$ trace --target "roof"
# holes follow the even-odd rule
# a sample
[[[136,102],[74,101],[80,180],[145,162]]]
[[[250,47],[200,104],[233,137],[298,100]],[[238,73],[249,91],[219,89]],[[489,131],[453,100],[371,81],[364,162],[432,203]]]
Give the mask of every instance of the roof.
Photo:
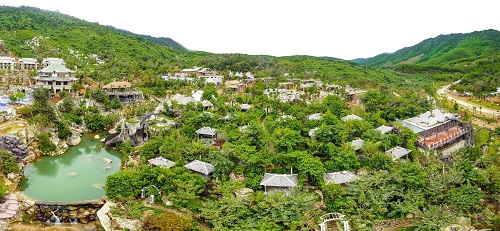
[[[315,135],[315,131],[319,128],[317,127],[312,129],[308,132],[308,134],[311,138],[312,137]]]
[[[435,109],[431,111],[428,111],[415,117],[410,118],[403,121],[403,124],[411,129],[416,133],[426,130],[439,125],[447,121],[451,118],[457,118],[457,114],[447,113],[439,109]]]
[[[356,115],[352,114],[351,114],[349,115],[348,115],[344,117],[341,118],[342,121],[347,122],[345,121],[356,120],[362,120],[364,119]]]
[[[177,94],[173,96],[168,100],[168,102],[170,105],[172,100],[178,101],[176,102],[181,105],[186,105],[191,102],[195,103],[196,102],[194,98],[186,96],[179,94]]]
[[[260,185],[264,186],[279,187],[287,187],[292,188],[297,186],[298,184],[298,175],[296,174],[281,174],[265,173]]]
[[[130,88],[131,86],[132,85],[128,82],[124,81],[120,82],[112,82],[103,86],[103,89],[108,89],[125,88]]]
[[[64,62],[65,61],[61,58],[52,58],[48,57],[50,58],[44,58],[42,61],[42,63],[57,64],[61,64],[61,66]]]
[[[201,100],[201,104],[204,106],[202,107],[213,107],[214,106],[210,101],[204,100],[202,102]]]
[[[38,63],[37,59],[33,58],[21,58],[20,60],[19,58],[19,63],[30,64],[36,64]]]
[[[79,79],[75,77],[55,76],[46,76],[40,77],[42,76],[40,76],[34,77],[35,80],[42,81],[75,81]]]
[[[201,135],[208,135],[215,136],[217,129],[215,129],[208,127],[203,127],[201,128],[197,130],[196,129],[196,134]]]
[[[365,142],[361,139],[359,138],[350,142],[349,143],[353,148],[356,151],[362,148],[365,144]]]
[[[407,149],[397,146],[396,147],[389,150],[385,152],[387,154],[391,156],[393,160],[396,160],[410,153],[412,151]]]
[[[241,104],[240,106],[242,110],[250,110],[252,106],[248,104]]]
[[[52,72],[61,73],[71,73],[75,72],[58,63],[54,63],[40,70],[39,72],[44,73],[54,73]]]
[[[214,165],[204,162],[197,160],[195,160],[185,165],[185,167],[195,172],[201,173],[205,175],[209,175],[213,171]]]
[[[339,184],[343,184],[351,182],[356,180],[357,179],[357,175],[355,173],[348,171],[340,171],[342,172],[325,173],[323,178],[326,184],[332,183]]]
[[[320,120],[321,118],[321,114],[319,113],[314,113],[316,114],[309,115],[307,118],[307,120]]]
[[[392,131],[395,128],[388,126],[383,125],[379,127],[374,130],[378,130],[381,131],[382,134],[388,133]]]
[[[148,161],[151,165],[164,167],[165,168],[169,168],[173,167],[176,163],[167,159],[163,157],[155,157],[157,158],[149,159]]]
[[[3,63],[15,63],[15,58],[8,56],[0,56],[0,62]]]

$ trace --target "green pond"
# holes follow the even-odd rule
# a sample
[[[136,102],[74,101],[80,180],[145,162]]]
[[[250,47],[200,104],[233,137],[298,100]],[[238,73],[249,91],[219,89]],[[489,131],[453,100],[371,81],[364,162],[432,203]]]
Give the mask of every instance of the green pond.
[[[52,156],[41,157],[34,162],[25,166],[24,173],[26,179],[22,186],[24,193],[29,197],[39,201],[56,202],[73,202],[97,199],[102,198],[105,194],[103,187],[107,176],[119,170],[122,156],[120,153],[111,151],[104,149],[104,144],[97,140],[93,139],[95,134],[87,134],[83,136],[79,145],[70,147],[64,155],[51,157]],[[107,159],[112,160],[112,162],[108,164]]]

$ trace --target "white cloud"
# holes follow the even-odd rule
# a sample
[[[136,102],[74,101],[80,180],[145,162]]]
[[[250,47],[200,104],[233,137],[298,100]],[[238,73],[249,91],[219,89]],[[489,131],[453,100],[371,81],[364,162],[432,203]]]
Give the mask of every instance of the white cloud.
[[[369,57],[385,52],[393,52],[404,47],[411,46],[423,40],[440,34],[463,33],[487,29],[500,29],[500,15],[495,11],[497,4],[493,0],[462,1],[444,1],[422,0],[418,1],[368,0],[356,0],[346,1],[330,0],[288,1],[242,0],[238,1],[220,0],[207,1],[203,0],[161,1],[144,0],[140,1],[98,1],[94,0],[76,1],[52,0],[48,1],[32,0],[1,0],[0,4],[17,6],[24,5],[54,10],[92,22],[109,25],[136,33],[156,36],[170,37],[190,49],[219,53],[232,53],[265,54],[279,56],[301,54],[319,56],[328,56],[346,59]]]

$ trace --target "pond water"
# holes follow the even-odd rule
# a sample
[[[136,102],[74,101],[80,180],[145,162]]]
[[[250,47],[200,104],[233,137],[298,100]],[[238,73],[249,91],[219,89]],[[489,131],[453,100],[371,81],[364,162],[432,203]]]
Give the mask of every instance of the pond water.
[[[105,194],[103,187],[107,176],[119,170],[121,161],[121,154],[117,152],[105,150],[104,145],[100,141],[93,139],[95,134],[87,134],[82,137],[80,145],[70,147],[64,155],[55,157],[47,156],[39,158],[33,163],[26,165],[24,169],[24,174],[27,180],[23,183],[22,188],[25,194],[29,197],[40,201],[55,202],[74,202],[88,200],[98,199],[102,198]],[[109,159],[113,162],[108,163]]]

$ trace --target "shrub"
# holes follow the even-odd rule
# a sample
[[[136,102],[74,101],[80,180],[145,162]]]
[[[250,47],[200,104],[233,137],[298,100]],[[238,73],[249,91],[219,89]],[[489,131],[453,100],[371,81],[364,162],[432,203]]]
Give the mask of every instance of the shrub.
[[[186,215],[179,214],[172,212],[167,212],[162,214],[156,215],[152,215],[145,218],[144,225],[144,230],[165,231],[183,231],[187,230],[191,228],[193,224],[192,218]]]
[[[17,172],[21,169],[20,168],[17,161],[17,157],[14,156],[10,154],[4,149],[0,149],[0,170],[5,174],[11,173],[13,172]],[[1,199],[1,195],[0,197]]]
[[[53,151],[56,151],[56,145],[52,143],[51,139],[50,141],[50,136],[52,136],[48,133],[44,133],[37,135],[38,142],[38,146],[41,152],[45,154],[46,154]]]
[[[3,180],[3,179],[0,178],[0,198],[2,198],[5,194],[7,192],[8,188],[9,187],[5,186],[5,184]]]

